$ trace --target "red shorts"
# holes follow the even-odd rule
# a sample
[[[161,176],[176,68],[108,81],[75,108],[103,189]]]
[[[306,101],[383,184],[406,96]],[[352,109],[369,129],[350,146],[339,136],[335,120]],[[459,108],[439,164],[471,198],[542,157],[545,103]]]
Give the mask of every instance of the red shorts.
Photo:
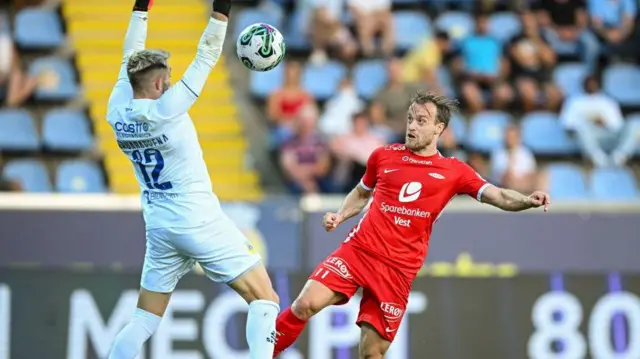
[[[356,324],[360,326],[364,321],[374,327],[383,338],[391,342],[395,337],[405,312],[412,283],[412,279],[396,269],[388,266],[369,254],[349,244],[343,244],[316,267],[309,279],[320,282],[332,290],[345,295],[349,299],[336,305],[345,304],[355,294],[359,287],[363,287],[363,294]]]

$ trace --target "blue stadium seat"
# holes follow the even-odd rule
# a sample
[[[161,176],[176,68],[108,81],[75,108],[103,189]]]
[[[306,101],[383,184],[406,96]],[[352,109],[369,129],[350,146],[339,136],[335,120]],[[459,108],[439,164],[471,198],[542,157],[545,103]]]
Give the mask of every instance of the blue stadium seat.
[[[366,60],[357,63],[353,70],[353,74],[354,86],[358,94],[368,101],[375,96],[387,82],[388,76],[385,62],[381,60]]]
[[[451,74],[446,66],[442,66],[438,68],[437,73],[440,84],[442,86],[446,96],[451,97],[456,97],[456,92],[453,80]]]
[[[454,113],[450,120],[449,126],[453,132],[457,142],[460,143],[464,143],[466,138],[467,128],[466,121],[460,114]]]
[[[318,100],[325,100],[337,93],[340,83],[346,74],[346,69],[344,65],[335,61],[329,61],[322,65],[306,64],[304,67],[302,77],[302,86],[308,91]]]
[[[93,146],[93,138],[89,124],[90,120],[82,112],[70,109],[62,109],[58,110],[53,110],[47,113],[44,118],[42,134],[44,146],[53,150],[76,151],[83,151],[90,150]]]
[[[471,119],[467,139],[467,145],[473,150],[485,153],[490,152],[502,146],[504,142],[504,133],[506,128],[510,122],[511,118],[507,113],[496,111],[485,111],[474,115]]]
[[[625,119],[625,123],[627,123],[627,125],[631,125],[632,130],[633,129],[639,129],[640,127],[640,113],[635,113],[628,115]],[[640,146],[639,144],[636,148],[635,154],[640,156]],[[637,137],[640,141],[640,133],[638,133]]]
[[[56,188],[58,192],[67,193],[101,193],[106,192],[106,186],[104,182],[103,174],[99,166],[94,162],[83,160],[68,160],[61,163],[58,168],[56,175]]]
[[[56,12],[52,10],[43,8],[27,8],[17,13],[15,18],[14,29],[15,40],[18,46],[22,48],[31,50],[55,48],[63,44],[65,38],[63,32],[60,19]]]
[[[445,12],[436,19],[435,26],[438,30],[447,32],[453,39],[461,39],[475,31],[475,21],[471,15],[465,12],[452,11],[450,12]]]
[[[399,11],[393,13],[394,19],[394,24],[396,43],[396,48],[402,51],[408,51],[423,40],[431,35],[431,27],[429,19],[421,13],[416,11]]]
[[[41,161],[32,159],[24,159],[22,160],[14,160],[6,164],[3,171],[3,176],[9,179],[19,182],[25,192],[50,192],[52,188],[47,171],[44,165]]]
[[[580,200],[588,198],[588,194],[585,177],[581,168],[574,164],[564,163],[556,163],[548,166],[548,187],[549,193],[552,199],[561,200]]]
[[[565,130],[560,123],[557,115],[550,112],[541,111],[529,113],[522,118],[521,123],[521,131],[523,139],[523,143],[536,154],[545,155],[572,155],[579,153],[579,148],[573,139],[568,136]]]
[[[584,93],[583,82],[588,73],[586,65],[579,63],[564,63],[566,64],[561,64],[556,67],[553,73],[553,82],[558,86],[565,96],[569,97],[573,95]]]
[[[262,99],[266,98],[272,92],[282,87],[284,80],[284,76],[286,63],[283,63],[269,71],[264,72],[250,71],[250,91],[252,95]]]
[[[239,35],[246,27],[255,23],[266,23],[271,25],[281,31],[282,31],[282,18],[275,13],[270,11],[267,11],[255,8],[247,8],[238,13],[235,18],[234,33],[234,39],[236,39]]]
[[[284,35],[286,42],[287,49],[302,51],[309,51],[311,47],[305,31],[309,19],[308,14],[301,10],[295,10],[289,18]]]
[[[629,169],[621,168],[611,168],[601,169],[595,168],[591,175],[591,193],[593,198],[597,200],[622,201],[629,200],[637,200],[639,193],[635,178]]]
[[[33,117],[25,110],[8,110],[0,110],[0,149],[4,150],[23,151],[36,151],[40,148],[40,143]]]
[[[54,101],[69,100],[73,98],[77,95],[79,90],[74,69],[70,62],[59,58],[52,57],[50,58],[39,58],[32,63],[30,70],[31,75],[38,76],[46,76],[42,83],[37,89],[34,96],[37,100],[50,101]]]
[[[501,41],[506,42],[510,40],[521,31],[522,25],[518,16],[511,12],[498,12],[490,16],[489,25],[489,34],[497,38]]]
[[[605,69],[603,73],[603,90],[615,99],[623,106],[640,106],[640,91],[637,90],[640,83],[640,67],[629,64],[615,64]]]

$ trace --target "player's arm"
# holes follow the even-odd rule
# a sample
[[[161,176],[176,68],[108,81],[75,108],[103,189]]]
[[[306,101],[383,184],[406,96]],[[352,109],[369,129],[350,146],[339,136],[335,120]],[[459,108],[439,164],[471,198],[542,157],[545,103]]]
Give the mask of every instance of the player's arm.
[[[117,81],[113,89],[109,99],[109,104],[114,101],[131,99],[133,96],[133,91],[130,84],[127,73],[127,65],[128,59],[134,52],[145,49],[147,33],[147,29],[148,11],[152,3],[152,0],[136,0],[124,41],[124,53]]]
[[[323,225],[327,231],[331,231],[344,221],[359,214],[367,205],[371,196],[377,180],[377,174],[378,160],[381,151],[384,151],[383,147],[379,147],[371,154],[367,162],[367,167],[364,175],[360,182],[345,198],[340,208],[336,213],[330,212],[326,214],[323,219]]]
[[[458,161],[460,174],[457,192],[459,194],[466,194],[483,203],[485,203],[506,211],[520,211],[543,206],[546,212],[550,203],[550,198],[548,194],[538,191],[528,196],[513,190],[498,187],[491,184],[485,180],[474,170],[468,164]]]
[[[200,95],[211,71],[219,59],[222,52],[224,41],[226,36],[228,20],[231,4],[231,0],[215,0],[213,6],[213,11],[208,24],[201,37],[194,60],[191,63],[180,80],[165,93],[158,101],[158,114],[163,117],[170,118],[186,113],[195,102]]]
[[[550,199],[549,195],[540,191],[536,191],[528,196],[514,190],[493,186],[489,186],[482,192],[481,201],[506,211],[520,211],[543,206],[546,212],[550,203]]]

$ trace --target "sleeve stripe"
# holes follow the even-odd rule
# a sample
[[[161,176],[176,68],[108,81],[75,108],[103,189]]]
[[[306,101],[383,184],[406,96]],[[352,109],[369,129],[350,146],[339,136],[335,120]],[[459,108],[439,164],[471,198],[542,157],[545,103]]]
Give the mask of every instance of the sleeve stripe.
[[[361,179],[360,184],[366,191],[371,191],[374,190],[370,187],[364,184],[363,179],[362,181]]]
[[[197,98],[199,98],[199,95],[188,86],[185,81],[181,79],[181,81],[186,88]]]
[[[477,199],[477,201],[481,202],[482,194],[486,188],[487,188],[492,185],[489,183],[485,183],[478,191],[476,199]]]

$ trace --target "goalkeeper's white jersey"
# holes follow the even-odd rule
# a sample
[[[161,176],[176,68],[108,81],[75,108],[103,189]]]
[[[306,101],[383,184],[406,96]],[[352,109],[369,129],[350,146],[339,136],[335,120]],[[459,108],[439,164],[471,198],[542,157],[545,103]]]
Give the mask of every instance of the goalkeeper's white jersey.
[[[187,112],[200,95],[209,74],[219,57],[226,32],[226,23],[212,19],[203,35],[195,58],[181,79],[158,99],[133,99],[133,92],[126,73],[126,64],[130,55],[137,49],[143,48],[146,35],[146,14],[134,12],[125,43],[125,55],[119,77],[109,100],[107,119],[113,130],[119,147],[130,160],[141,191],[142,208],[147,229],[174,227],[183,228],[198,226],[214,219],[221,210],[219,202],[214,193],[194,124]],[[127,50],[127,43],[132,50]]]

